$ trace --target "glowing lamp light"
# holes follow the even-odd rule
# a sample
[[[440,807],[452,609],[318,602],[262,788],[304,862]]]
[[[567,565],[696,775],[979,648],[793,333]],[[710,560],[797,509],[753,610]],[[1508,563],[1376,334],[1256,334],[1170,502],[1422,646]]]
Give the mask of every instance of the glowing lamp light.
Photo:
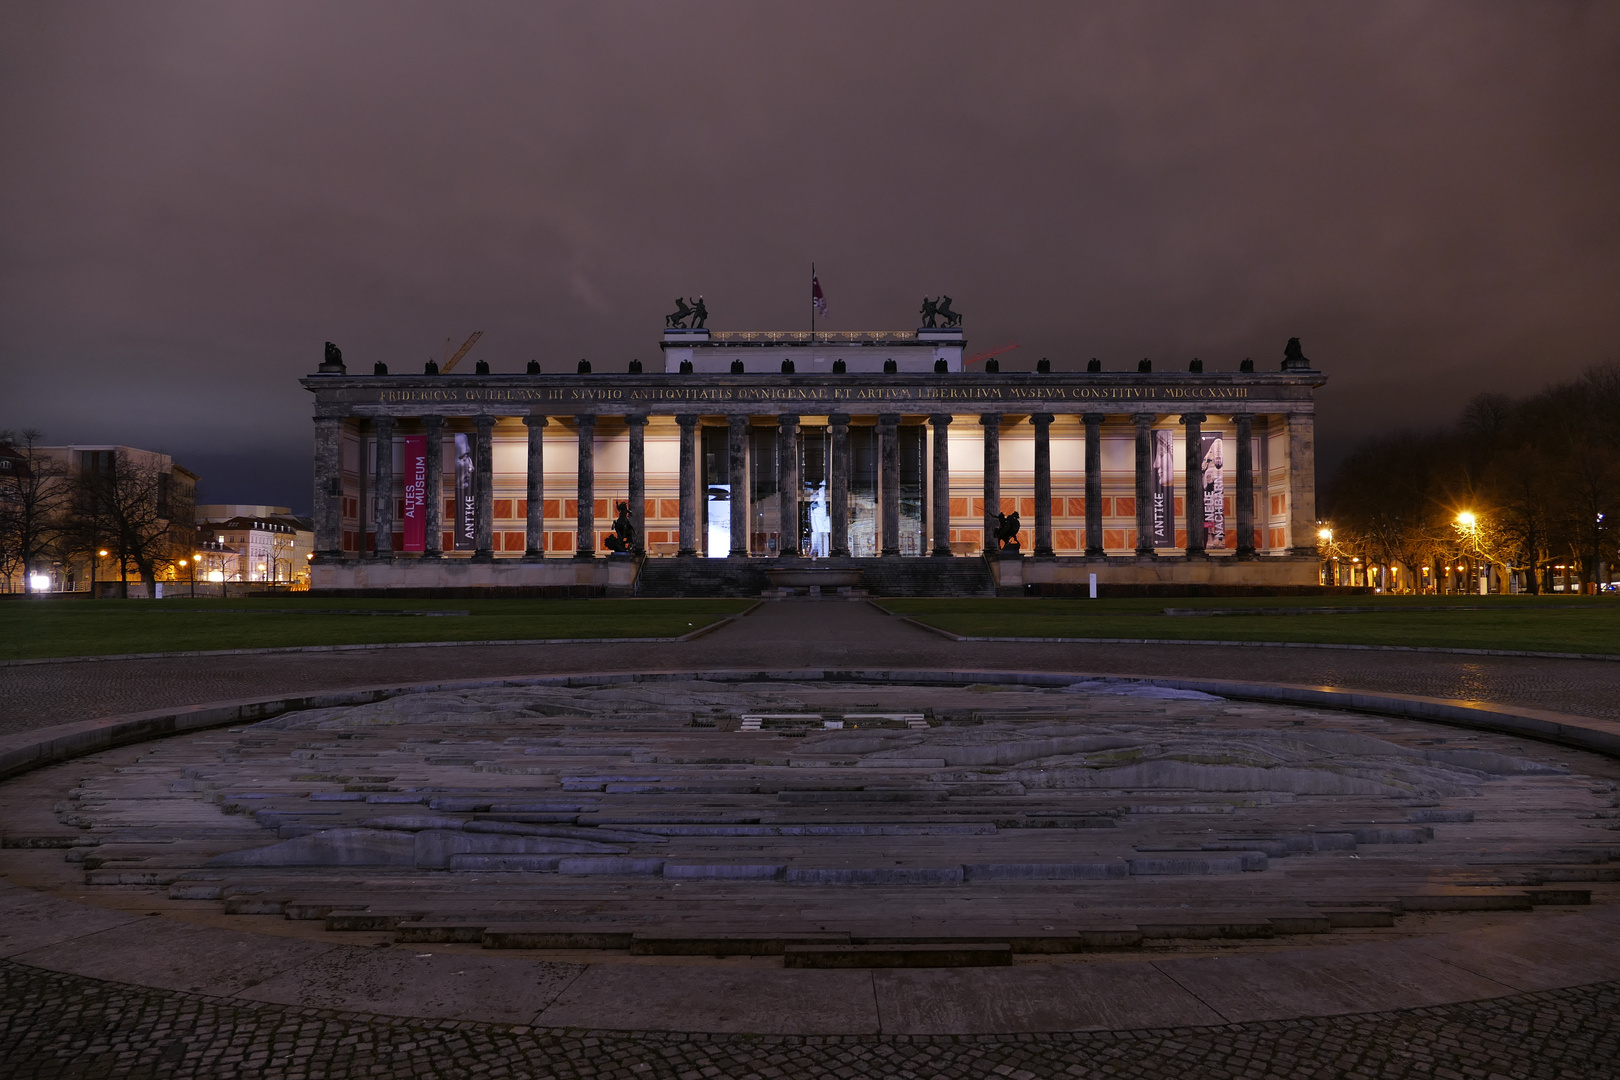
[[[109,554],[108,550],[104,549],[100,549],[98,552],[98,556],[105,557]]]
[[[212,570],[208,575],[209,580],[215,582],[222,582],[226,579],[223,570]]]
[[[37,592],[49,591],[51,584],[51,577],[47,574],[36,573],[29,576],[29,580],[30,588]]]
[[[1325,540],[1331,540],[1332,536],[1332,531],[1326,528],[1319,530],[1318,535],[1319,539]]]
[[[1464,511],[1458,515],[1457,522],[1467,528],[1472,528],[1476,523],[1476,517],[1472,512]]]

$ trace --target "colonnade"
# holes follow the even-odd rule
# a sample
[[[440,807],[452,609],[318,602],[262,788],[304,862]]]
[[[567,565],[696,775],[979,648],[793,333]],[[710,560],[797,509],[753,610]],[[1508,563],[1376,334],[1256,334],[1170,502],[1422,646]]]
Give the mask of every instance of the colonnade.
[[[339,450],[344,417],[317,416],[316,425],[315,545],[318,558],[342,559],[340,500],[343,494]],[[1314,479],[1312,413],[1290,412],[1287,417],[1289,526],[1295,553],[1314,551]],[[494,560],[492,437],[496,416],[473,416],[473,561]],[[679,555],[700,555],[699,415],[679,413]],[[877,415],[880,448],[879,523],[882,556],[899,556],[900,500],[899,413]],[[830,556],[849,557],[850,414],[828,415],[831,449],[829,485]],[[1198,557],[1206,551],[1201,431],[1208,415],[1190,411],[1177,418],[1185,431],[1185,554]],[[749,556],[747,449],[752,421],[746,414],[728,417],[731,556]],[[933,556],[952,556],[948,429],[957,416],[940,412],[927,417],[933,431],[931,527]],[[1153,429],[1158,413],[1129,413],[1135,432],[1136,556],[1153,557]],[[1103,557],[1102,426],[1110,413],[1078,413],[1085,430],[1085,556]],[[595,414],[576,415],[578,446],[576,558],[596,557],[595,482]],[[1057,415],[1040,411],[1030,415],[1034,438],[1034,556],[1053,556],[1050,428]],[[426,435],[425,559],[443,558],[443,435],[446,416],[419,416]],[[1254,505],[1253,414],[1232,414],[1236,432],[1236,555],[1254,556]],[[542,558],[545,415],[527,415],[526,559]],[[1000,437],[1004,414],[978,413],[983,439],[983,536],[985,549],[992,552],[1000,504]],[[634,531],[633,550],[641,551],[645,536],[645,413],[625,414],[629,437],[627,502]],[[778,491],[799,490],[799,414],[776,415]],[[391,558],[396,511],[392,497],[374,500],[375,557]],[[800,556],[799,499],[780,498],[780,556]],[[377,453],[372,490],[393,492],[392,453]],[[381,414],[373,419],[378,444],[392,445],[397,417]]]

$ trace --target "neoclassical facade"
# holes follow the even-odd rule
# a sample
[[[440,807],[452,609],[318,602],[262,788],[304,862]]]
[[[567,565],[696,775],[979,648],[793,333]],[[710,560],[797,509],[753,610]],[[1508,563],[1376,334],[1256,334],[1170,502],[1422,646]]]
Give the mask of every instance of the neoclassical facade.
[[[664,334],[662,372],[579,371],[515,374],[350,374],[336,358],[302,382],[315,396],[315,549],[312,588],[630,588],[645,558],[866,559],[980,557],[995,548],[997,527],[1018,514],[1021,560],[991,560],[1003,583],[1204,583],[1265,586],[1317,584],[1312,395],[1327,378],[1299,357],[1272,371],[1146,370],[1016,373],[963,369],[964,337],[956,330],[815,334],[670,330]],[[620,503],[632,522],[632,558],[604,556]]]

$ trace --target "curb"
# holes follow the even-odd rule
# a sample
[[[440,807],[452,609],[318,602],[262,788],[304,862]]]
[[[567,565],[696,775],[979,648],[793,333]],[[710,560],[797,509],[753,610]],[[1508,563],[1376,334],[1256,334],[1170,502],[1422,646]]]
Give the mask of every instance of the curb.
[[[1514,735],[1620,758],[1620,723],[1554,712],[1465,701],[1283,684],[1249,683],[1225,680],[1160,678],[1092,672],[1052,673],[1046,672],[805,668],[801,669],[674,671],[639,673],[598,673],[440,681],[225,701],[110,717],[47,728],[0,740],[0,779],[107,749],[230,724],[256,722],[292,711],[366,704],[408,694],[532,686],[598,686],[629,682],[680,680],[733,681],[850,681],[961,685],[980,683],[1060,688],[1089,679],[1197,691],[1234,699],[1371,713]]]

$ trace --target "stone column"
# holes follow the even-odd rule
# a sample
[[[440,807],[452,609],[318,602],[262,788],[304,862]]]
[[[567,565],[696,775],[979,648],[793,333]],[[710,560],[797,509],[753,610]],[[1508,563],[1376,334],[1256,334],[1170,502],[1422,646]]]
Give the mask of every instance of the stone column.
[[[575,559],[594,559],[596,546],[594,504],[594,434],[596,417],[592,415],[582,415],[577,418],[578,428],[577,517]]]
[[[898,426],[900,418],[898,414],[879,414],[879,430],[881,442],[881,541],[880,556],[896,556],[900,555],[899,536],[899,474]]]
[[[1208,418],[1204,413],[1188,413],[1179,417],[1185,432],[1184,460],[1185,508],[1187,540],[1185,551],[1186,555],[1201,555],[1206,553],[1204,492],[1203,486],[1201,425]]]
[[[426,444],[425,448],[424,549],[422,558],[435,559],[442,557],[443,547],[442,533],[443,529],[443,416],[429,415],[423,417]]]
[[[1036,413],[1030,417],[1035,430],[1034,461],[1034,494],[1036,506],[1035,533],[1035,556],[1053,556],[1051,505],[1052,501],[1049,429],[1054,419],[1053,415]]]
[[[341,559],[343,555],[341,532],[341,508],[342,488],[340,442],[343,421],[341,417],[315,416],[314,477],[314,549],[318,560]]]
[[[630,550],[638,554],[645,552],[645,430],[648,418],[645,414],[631,414],[626,417],[629,438],[628,455],[628,476],[627,499],[633,534]]]
[[[549,419],[542,415],[528,415],[522,418],[527,428],[526,496],[527,502],[525,560],[544,558],[544,526],[543,435]]]
[[[829,556],[846,558],[850,556],[848,499],[850,474],[849,435],[849,414],[836,413],[829,416],[831,431],[831,479],[829,495],[830,530]]]
[[[380,416],[375,419],[375,435],[376,451],[374,481],[374,525],[376,537],[375,558],[390,559],[393,553],[392,546],[394,515],[392,454],[395,420],[390,416]]]
[[[493,492],[492,433],[496,418],[489,416],[479,416],[475,418],[476,442],[474,462],[475,480],[474,485],[475,561],[493,561]]]
[[[995,533],[998,523],[1000,496],[999,432],[1002,418],[1001,414],[992,413],[980,415],[979,422],[983,428],[983,535],[984,551],[994,554],[999,548]]]
[[[699,504],[697,485],[696,436],[699,416],[684,414],[675,416],[679,427],[679,539],[678,554],[685,556],[698,554],[698,526]]]
[[[1254,492],[1252,418],[1250,414],[1235,414],[1237,448],[1236,461],[1237,479],[1235,516],[1237,533],[1236,554],[1241,557],[1251,557],[1255,555],[1254,534]]]
[[[747,456],[750,422],[748,416],[731,416],[728,427],[728,458],[731,544],[729,554],[733,557],[747,557],[749,553],[750,526],[749,515]]]
[[[931,555],[947,557],[952,555],[950,544],[950,487],[948,427],[952,420],[952,415],[945,413],[931,415],[930,422],[933,427],[932,483],[932,524],[933,542]]]
[[[1139,413],[1132,416],[1136,431],[1135,454],[1135,492],[1137,533],[1136,554],[1141,557],[1154,555],[1153,538],[1152,497],[1152,425],[1156,417],[1150,413]]]
[[[1288,413],[1287,420],[1288,450],[1288,493],[1291,554],[1316,557],[1314,431],[1314,417],[1312,413]]]
[[[1102,520],[1102,472],[1100,428],[1105,416],[1101,414],[1083,414],[1082,419],[1085,426],[1085,554],[1091,557],[1104,556]]]
[[[780,536],[777,555],[796,558],[800,553],[798,425],[801,417],[791,414],[780,414],[778,418],[777,438],[779,519]]]

